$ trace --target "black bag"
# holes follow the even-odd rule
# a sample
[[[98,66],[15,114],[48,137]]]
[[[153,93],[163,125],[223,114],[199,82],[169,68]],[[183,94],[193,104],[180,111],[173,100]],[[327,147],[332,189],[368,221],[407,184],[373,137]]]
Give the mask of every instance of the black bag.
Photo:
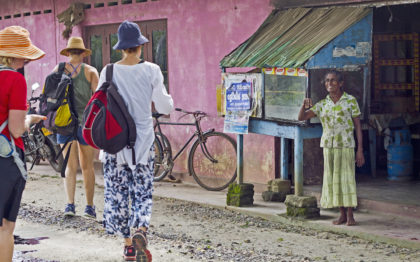
[[[133,165],[135,165],[135,154],[134,147],[136,139],[136,125],[128,110],[126,105],[118,90],[117,86],[112,82],[113,68],[113,64],[108,64],[106,70],[106,80],[101,86],[93,95],[87,105],[83,114],[83,136],[86,142],[91,146],[95,148],[101,149],[108,153],[114,154],[126,147],[132,150],[132,157]]]
[[[39,107],[40,109],[40,114],[47,116],[47,118],[43,123],[46,128],[58,134],[68,136],[69,138],[65,143],[61,150],[57,155],[57,157],[62,154],[63,149],[67,146],[71,139],[77,136],[78,126],[78,119],[76,111],[74,109],[73,101],[74,99],[73,84],[71,76],[76,71],[77,67],[73,67],[74,71],[70,74],[64,74],[65,64],[64,62],[59,64],[58,70],[48,75],[45,81],[43,92],[41,96]],[[60,176],[65,177],[65,171],[71,150],[72,143],[70,144],[64,160]]]
[[[71,74],[68,75],[64,73],[65,63],[60,63],[57,73],[56,71],[47,76],[40,102],[40,114],[47,116],[47,118],[44,122],[44,126],[55,133],[68,136],[77,134],[78,122],[77,114],[74,109],[74,105],[72,103],[74,95]]]

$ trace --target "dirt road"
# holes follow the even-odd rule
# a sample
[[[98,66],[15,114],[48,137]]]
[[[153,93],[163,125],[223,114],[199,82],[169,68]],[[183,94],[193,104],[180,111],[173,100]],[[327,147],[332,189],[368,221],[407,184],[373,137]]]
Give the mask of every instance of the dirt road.
[[[155,261],[246,261],[379,261],[420,261],[420,251],[360,239],[330,232],[324,232],[287,225],[241,214],[233,211],[203,206],[193,203],[163,198],[155,198],[150,233],[150,247]],[[19,219],[17,224],[16,233],[22,242],[34,243],[29,245],[17,244],[14,261],[122,261],[122,240],[105,234],[100,222],[103,208],[103,189],[97,185],[95,199],[99,219],[93,220],[78,216],[69,219],[61,217],[65,201],[62,180],[57,176],[32,174],[25,190]],[[77,186],[76,213],[81,216],[85,205],[82,184],[78,182]]]

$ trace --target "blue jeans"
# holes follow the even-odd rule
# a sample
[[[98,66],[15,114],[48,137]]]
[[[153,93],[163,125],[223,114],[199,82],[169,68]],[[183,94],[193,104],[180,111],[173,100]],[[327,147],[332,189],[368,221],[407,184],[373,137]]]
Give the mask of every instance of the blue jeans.
[[[82,127],[80,126],[79,125],[77,133],[77,137],[75,138],[71,136],[68,136],[57,134],[57,143],[60,144],[65,144],[68,140],[69,142],[75,140],[76,138],[78,142],[82,145],[88,145],[84,139],[82,133]]]

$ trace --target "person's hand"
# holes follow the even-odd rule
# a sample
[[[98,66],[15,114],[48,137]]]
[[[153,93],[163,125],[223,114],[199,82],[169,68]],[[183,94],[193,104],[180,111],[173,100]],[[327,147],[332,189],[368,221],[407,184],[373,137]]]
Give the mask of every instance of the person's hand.
[[[357,167],[360,167],[364,165],[365,161],[364,154],[363,155],[363,150],[357,150],[356,155],[356,163]]]
[[[312,99],[310,98],[305,98],[303,102],[303,105],[302,106],[306,109],[310,109],[313,105],[312,103]]]
[[[25,128],[28,129],[29,129],[30,125],[37,123],[38,123],[43,120],[46,120],[47,118],[46,116],[34,114],[29,114],[31,115],[26,115],[25,122]]]

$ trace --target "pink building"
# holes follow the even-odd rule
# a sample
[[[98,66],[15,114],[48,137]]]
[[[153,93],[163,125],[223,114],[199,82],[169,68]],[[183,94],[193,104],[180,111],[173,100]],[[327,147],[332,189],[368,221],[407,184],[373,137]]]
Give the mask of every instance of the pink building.
[[[204,127],[214,126],[219,131],[223,131],[223,118],[217,117],[216,102],[216,85],[221,83],[221,70],[219,66],[221,59],[254,33],[272,10],[269,0],[148,0],[83,0],[80,12],[84,13],[84,20],[72,28],[72,36],[82,36],[86,44],[94,52],[88,61],[100,70],[107,63],[116,61],[120,54],[112,50],[112,45],[116,39],[116,33],[119,23],[126,20],[139,22],[142,32],[152,41],[144,49],[144,58],[159,64],[164,72],[168,89],[174,100],[176,106],[190,111],[197,110],[204,111],[213,116],[204,123]],[[43,84],[45,78],[52,70],[57,63],[63,61],[64,57],[59,55],[59,51],[66,46],[66,40],[61,36],[66,27],[59,22],[56,16],[69,8],[74,1],[60,0],[16,0],[14,1],[3,1],[0,12],[0,28],[12,25],[19,25],[28,29],[34,43],[47,53],[44,58],[25,67],[25,75],[29,87],[36,82]],[[263,190],[262,184],[275,177],[275,160],[274,137],[252,134],[244,136],[244,181],[256,184],[258,192]],[[165,127],[174,151],[178,149],[193,130],[187,127]],[[174,169],[175,173],[187,174],[187,156],[185,152],[178,161]],[[170,119],[175,122],[180,115],[173,113]]]

